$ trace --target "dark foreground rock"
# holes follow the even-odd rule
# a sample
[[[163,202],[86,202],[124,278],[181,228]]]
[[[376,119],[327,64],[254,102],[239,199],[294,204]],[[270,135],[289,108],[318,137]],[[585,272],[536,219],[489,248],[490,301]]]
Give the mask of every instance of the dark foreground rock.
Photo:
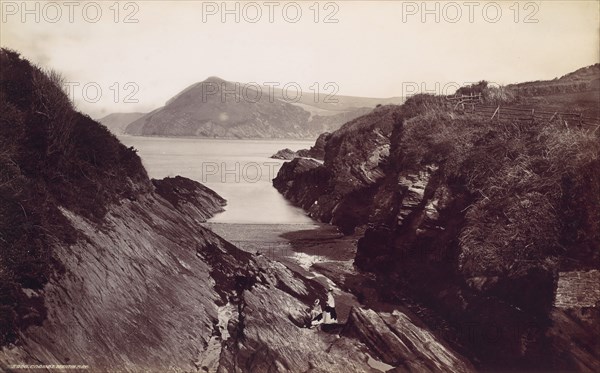
[[[272,184],[290,201],[321,221],[335,224],[347,235],[359,227],[366,231],[358,243],[355,263],[360,269],[376,274],[382,297],[400,300],[410,297],[418,300],[443,316],[455,330],[459,340],[478,358],[480,367],[488,369],[579,369],[581,365],[594,366],[599,360],[586,355],[579,364],[578,350],[560,351],[556,333],[550,335],[559,268],[566,265],[570,268],[597,268],[600,264],[597,253],[600,248],[600,200],[596,197],[600,187],[599,160],[591,155],[598,153],[598,140],[590,134],[567,140],[574,134],[561,133],[562,129],[546,123],[520,124],[504,128],[490,125],[468,115],[456,117],[442,98],[417,95],[402,106],[383,106],[364,116],[347,123],[331,135],[325,147],[325,162],[321,165],[294,160],[283,165]],[[577,333],[574,323],[565,323],[564,334]],[[579,341],[599,336],[592,327]],[[583,155],[566,163],[564,156],[571,152]],[[552,156],[540,157],[548,149],[553,149]],[[560,353],[562,359],[551,359]]]
[[[308,151],[308,156],[320,160],[324,160],[325,154],[325,149],[327,142],[331,137],[331,133],[327,132],[320,134],[316,141],[314,146],[311,147]]]
[[[436,372],[448,370],[455,372],[472,372],[474,368],[471,363],[438,341],[436,337],[428,331],[418,327],[403,313],[396,311],[390,313],[376,312],[372,310],[353,308],[350,313],[349,319],[343,334],[354,337],[362,341],[368,346],[375,351],[382,361],[395,367],[395,371],[418,372]]]
[[[297,157],[298,157],[298,153],[288,148],[287,148],[280,150],[269,158],[286,160],[291,160]]]

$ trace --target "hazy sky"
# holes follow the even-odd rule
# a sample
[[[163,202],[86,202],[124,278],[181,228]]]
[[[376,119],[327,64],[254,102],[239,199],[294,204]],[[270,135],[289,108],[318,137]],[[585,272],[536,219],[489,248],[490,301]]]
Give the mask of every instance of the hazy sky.
[[[2,20],[0,34],[0,45],[15,49],[31,61],[61,72],[72,85],[73,98],[81,110],[97,118],[112,112],[151,111],[189,85],[213,76],[240,82],[276,82],[280,84],[295,83],[306,91],[333,81],[339,89],[338,94],[377,97],[404,96],[418,87],[440,93],[457,85],[483,79],[502,84],[558,77],[577,69],[600,61],[599,1],[498,1],[494,2],[468,1],[445,2],[379,1],[295,2],[262,1],[252,2],[150,1],[54,2],[49,5],[45,2],[27,1],[26,13],[21,1],[1,1]],[[102,94],[94,104],[98,87]],[[129,100],[137,103],[124,102],[129,93]]]

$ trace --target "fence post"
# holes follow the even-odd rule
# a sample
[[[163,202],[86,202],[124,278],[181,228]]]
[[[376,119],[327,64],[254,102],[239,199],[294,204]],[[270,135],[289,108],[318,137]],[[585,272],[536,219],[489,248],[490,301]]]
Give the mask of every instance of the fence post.
[[[499,105],[496,110],[494,112],[491,118],[490,119],[490,120],[494,120],[493,119],[498,112],[498,116],[499,115],[499,111],[500,107]]]

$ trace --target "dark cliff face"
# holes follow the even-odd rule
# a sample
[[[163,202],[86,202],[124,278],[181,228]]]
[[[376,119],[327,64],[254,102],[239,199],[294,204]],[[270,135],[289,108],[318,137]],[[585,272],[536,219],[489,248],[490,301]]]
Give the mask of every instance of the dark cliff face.
[[[0,156],[2,182],[0,188],[0,346],[29,342],[35,352],[54,361],[67,351],[74,356],[88,356],[98,349],[109,355],[115,352],[110,347],[100,348],[104,341],[97,326],[111,323],[112,306],[147,313],[140,317],[155,318],[163,305],[159,300],[150,308],[142,299],[156,295],[152,289],[139,290],[144,281],[160,283],[167,289],[176,288],[178,283],[167,272],[152,267],[152,260],[164,261],[168,251],[179,252],[182,257],[194,257],[194,248],[219,247],[227,255],[237,255],[240,261],[232,260],[228,268],[231,273],[248,261],[238,250],[203,228],[194,226],[221,210],[226,201],[211,190],[191,180],[179,177],[151,181],[134,149],[125,147],[105,127],[75,111],[60,86],[61,80],[53,73],[45,73],[15,53],[4,49],[0,52],[0,98],[2,109],[0,136],[3,151]],[[61,344],[73,342],[68,330],[75,328],[68,323],[77,323],[88,335],[87,342],[75,348]],[[107,366],[118,362],[106,356],[98,356],[96,363]],[[131,328],[120,316],[113,315],[118,327]],[[166,328],[162,325],[152,332],[168,339]],[[131,339],[143,338],[131,331]],[[54,337],[53,348],[46,340]],[[192,248],[186,255],[182,247]],[[190,237],[191,232],[199,233],[198,237]],[[149,245],[154,236],[156,246]],[[203,308],[206,318],[210,312]],[[139,352],[129,351],[132,357]],[[113,302],[103,303],[109,297]]]
[[[274,186],[295,204],[307,210],[310,215],[322,221],[339,225],[345,233],[352,232],[357,225],[367,224],[369,218],[382,215],[377,209],[371,210],[372,201],[376,196],[377,186],[383,183],[390,149],[390,136],[395,126],[401,123],[401,106],[383,106],[374,110],[369,114],[347,123],[339,130],[328,136],[325,145],[324,163],[295,160],[284,165],[274,180]]]
[[[0,53],[0,104],[2,111],[0,130],[0,178],[0,267],[0,345],[14,341],[19,331],[42,323],[47,313],[42,294],[27,296],[22,289],[41,290],[51,278],[64,272],[64,266],[54,255],[52,247],[58,244],[73,244],[79,235],[60,211],[61,206],[97,223],[101,221],[111,205],[124,200],[134,200],[142,193],[151,192],[152,186],[135,151],[124,146],[102,126],[74,110],[68,98],[62,91],[60,79],[53,73],[45,73],[15,53],[3,49]]]
[[[327,143],[331,136],[331,133],[325,132],[320,134],[316,141],[314,146],[309,149],[306,156],[320,160],[324,160],[325,154],[325,148]]]
[[[291,160],[299,157],[308,158],[312,158],[323,161],[325,154],[325,147],[327,142],[331,136],[331,133],[325,132],[320,135],[317,139],[314,146],[309,149],[302,149],[297,151],[293,151],[288,148],[280,150],[275,154],[270,157],[276,159]]]
[[[595,194],[600,184],[598,138],[588,133],[564,131],[560,124],[533,123],[491,124],[472,116],[454,114],[441,98],[416,96],[401,106],[382,107],[343,126],[328,139],[324,165],[297,159],[283,165],[273,185],[293,203],[304,208],[315,218],[337,225],[347,233],[364,224],[367,229],[358,246],[355,262],[358,267],[377,274],[383,296],[397,299],[407,296],[418,299],[444,315],[460,332],[462,340],[479,358],[483,367],[507,369],[535,367],[574,369],[589,363],[585,358],[555,358],[554,342],[546,339],[559,268],[598,268],[600,202]]]

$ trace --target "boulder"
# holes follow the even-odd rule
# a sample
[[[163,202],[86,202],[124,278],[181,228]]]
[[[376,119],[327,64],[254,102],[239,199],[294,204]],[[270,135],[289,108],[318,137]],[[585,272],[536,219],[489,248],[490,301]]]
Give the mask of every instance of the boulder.
[[[291,160],[298,157],[298,153],[288,148],[284,149],[280,150],[269,158],[276,159],[287,160]]]

